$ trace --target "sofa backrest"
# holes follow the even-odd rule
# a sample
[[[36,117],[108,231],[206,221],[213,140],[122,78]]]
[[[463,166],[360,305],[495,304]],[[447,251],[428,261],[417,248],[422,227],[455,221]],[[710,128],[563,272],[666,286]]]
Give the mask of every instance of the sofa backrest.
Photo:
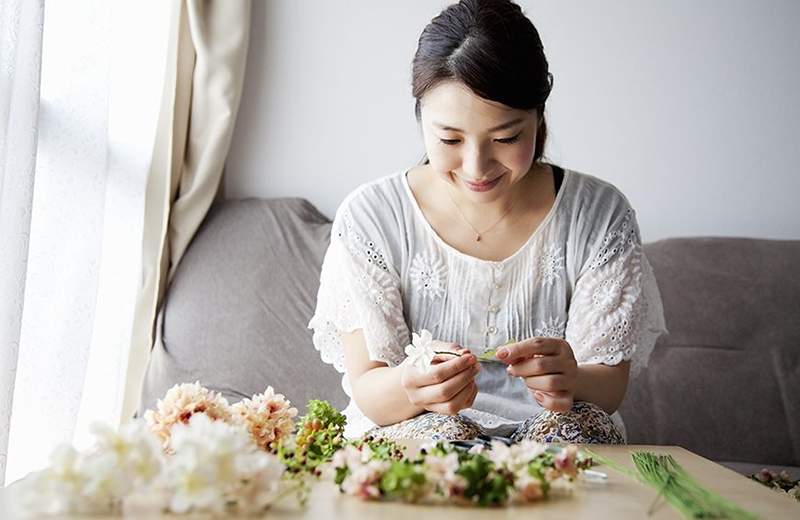
[[[326,399],[341,410],[348,402],[341,386],[341,377],[332,366],[324,363],[313,346],[307,325],[314,310],[322,261],[329,241],[331,224],[313,205],[302,199],[246,199],[226,201],[212,208],[181,261],[166,296],[141,398],[140,412],[153,406],[173,384],[198,380],[206,387],[222,393],[232,403],[261,392],[269,385],[284,395],[303,413],[308,399]]]
[[[715,460],[741,461],[800,466],[800,395],[795,394],[800,388],[800,242],[736,238],[683,238],[663,240],[645,245],[645,252],[653,268],[661,292],[669,334],[660,338],[647,370],[631,382],[620,412],[625,420],[630,443],[677,444]]]

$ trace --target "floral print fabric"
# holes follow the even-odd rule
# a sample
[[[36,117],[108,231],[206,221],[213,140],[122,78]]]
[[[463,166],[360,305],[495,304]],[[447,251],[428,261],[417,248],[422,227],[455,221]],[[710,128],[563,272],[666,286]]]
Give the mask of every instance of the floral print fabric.
[[[528,440],[551,443],[555,442],[585,444],[599,443],[604,444],[625,444],[624,438],[608,414],[593,403],[577,401],[570,412],[560,413],[547,410],[524,421],[510,436],[513,442]],[[431,412],[427,412],[408,420],[390,426],[373,428],[367,434],[379,438],[387,438],[393,440],[413,439],[422,440],[445,440],[449,441],[473,439],[484,432],[478,424],[461,415],[450,416]]]

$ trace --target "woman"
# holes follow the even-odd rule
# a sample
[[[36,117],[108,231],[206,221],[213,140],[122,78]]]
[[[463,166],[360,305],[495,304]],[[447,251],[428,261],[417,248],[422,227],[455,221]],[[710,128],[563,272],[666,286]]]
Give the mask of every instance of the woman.
[[[544,110],[553,83],[537,30],[516,4],[506,0],[464,0],[448,7],[423,30],[413,64],[413,94],[427,154],[426,163],[359,187],[344,200],[337,213],[322,271],[316,311],[309,325],[322,358],[344,373],[343,386],[352,399],[346,411],[348,438],[370,433],[391,438],[466,439],[483,433],[544,441],[623,443],[625,429],[615,411],[624,397],[630,370],[644,365],[658,336],[665,331],[661,301],[651,268],[642,250],[635,213],[622,193],[600,179],[545,163],[542,158],[547,132]],[[412,332],[431,333],[435,350],[453,352],[458,355],[437,354],[431,366],[419,367],[404,355]],[[485,362],[477,357],[498,347],[497,353]]]

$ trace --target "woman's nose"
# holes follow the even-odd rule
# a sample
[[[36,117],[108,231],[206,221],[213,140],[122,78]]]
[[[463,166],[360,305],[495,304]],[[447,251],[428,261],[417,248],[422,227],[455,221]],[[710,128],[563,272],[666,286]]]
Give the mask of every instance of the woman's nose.
[[[492,159],[490,153],[479,144],[474,144],[464,147],[464,154],[462,158],[462,169],[472,181],[480,182],[486,180],[486,176],[490,174]]]

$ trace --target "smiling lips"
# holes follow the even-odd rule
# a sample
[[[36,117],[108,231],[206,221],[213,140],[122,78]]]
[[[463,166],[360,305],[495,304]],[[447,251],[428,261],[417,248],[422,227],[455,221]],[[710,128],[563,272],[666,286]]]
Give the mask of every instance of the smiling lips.
[[[488,191],[495,187],[503,176],[501,175],[491,181],[479,183],[476,183],[464,180],[465,185],[471,190],[477,192],[483,192]]]

